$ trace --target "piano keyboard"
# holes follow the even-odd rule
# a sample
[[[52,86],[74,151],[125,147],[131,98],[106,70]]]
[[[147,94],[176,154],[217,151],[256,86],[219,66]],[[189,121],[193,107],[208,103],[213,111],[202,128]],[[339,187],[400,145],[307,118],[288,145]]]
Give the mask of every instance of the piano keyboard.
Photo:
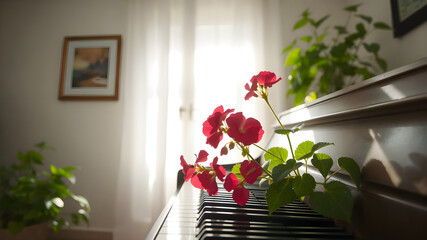
[[[333,221],[320,215],[312,210],[304,203],[300,201],[296,201],[286,206],[279,209],[272,215],[268,216],[268,208],[264,198],[265,190],[259,188],[255,185],[246,187],[250,190],[250,197],[246,205],[242,207],[236,204],[232,199],[232,195],[220,186],[217,196],[209,196],[206,192],[193,188],[190,183],[185,183],[181,189],[158,233],[155,239],[197,239],[201,240],[218,239],[318,239],[354,239],[354,236],[347,232],[343,229],[335,226]]]

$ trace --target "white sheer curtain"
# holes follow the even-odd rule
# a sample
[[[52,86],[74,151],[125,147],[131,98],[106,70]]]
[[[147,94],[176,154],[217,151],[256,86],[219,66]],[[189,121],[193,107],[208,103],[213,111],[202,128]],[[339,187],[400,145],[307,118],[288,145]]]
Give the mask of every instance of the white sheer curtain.
[[[124,35],[124,50],[125,54],[123,79],[124,119],[122,148],[117,195],[114,240],[141,239],[145,237],[167,200],[174,193],[176,186],[176,174],[179,168],[179,157],[182,153],[192,162],[192,155],[202,148],[212,152],[212,148],[206,145],[201,130],[202,123],[217,105],[223,104],[227,108],[235,108],[252,117],[257,111],[243,103],[244,83],[264,68],[263,43],[263,1],[197,0],[165,0],[147,1],[130,0],[128,35]]]

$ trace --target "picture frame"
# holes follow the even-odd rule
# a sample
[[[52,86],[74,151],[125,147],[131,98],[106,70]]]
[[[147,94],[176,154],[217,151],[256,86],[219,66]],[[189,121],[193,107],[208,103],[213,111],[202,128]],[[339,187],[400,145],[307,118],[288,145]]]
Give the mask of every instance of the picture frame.
[[[64,37],[61,77],[59,91],[59,100],[65,100],[75,99],[78,100],[118,100],[121,51],[121,35],[111,35],[107,36],[80,36]]]
[[[427,0],[390,0],[391,4],[392,16],[394,37],[396,38],[404,35],[422,23],[427,20]]]

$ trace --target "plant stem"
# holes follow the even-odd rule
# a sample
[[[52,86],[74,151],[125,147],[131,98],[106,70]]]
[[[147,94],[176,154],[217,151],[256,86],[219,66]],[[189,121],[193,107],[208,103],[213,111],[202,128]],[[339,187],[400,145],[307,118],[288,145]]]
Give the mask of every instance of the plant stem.
[[[266,102],[268,106],[278,122],[282,129],[285,129],[283,125],[280,120],[276,114],[274,110],[271,106],[268,100],[268,99],[267,95],[265,98],[263,98]],[[293,159],[295,159],[295,158],[291,142],[289,135],[289,134],[286,135],[287,137],[290,148]]]
[[[256,162],[265,174],[266,173],[269,177],[273,178],[273,177],[269,171],[265,169],[251,156],[249,152],[245,150],[244,146],[243,146],[238,142],[236,142],[239,147],[240,145],[240,147],[245,154],[250,158],[252,162]]]
[[[325,183],[333,176],[337,173],[343,169],[341,168],[340,168],[332,174],[327,178],[325,179]]]

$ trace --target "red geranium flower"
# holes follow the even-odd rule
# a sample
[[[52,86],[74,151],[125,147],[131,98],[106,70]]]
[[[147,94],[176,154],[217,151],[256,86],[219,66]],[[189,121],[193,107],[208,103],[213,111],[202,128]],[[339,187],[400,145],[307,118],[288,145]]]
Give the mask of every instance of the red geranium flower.
[[[249,192],[244,186],[246,183],[253,184],[258,177],[262,175],[262,170],[258,164],[254,162],[249,162],[248,160],[244,160],[240,167],[240,172],[244,178],[240,180],[234,175],[236,174],[230,173],[226,178],[224,184],[224,188],[229,192],[233,190],[232,196],[235,202],[243,207],[249,199]]]
[[[229,128],[227,134],[236,141],[241,143],[246,146],[254,143],[258,143],[262,138],[264,132],[261,125],[257,119],[251,118],[246,119],[241,112],[239,112],[229,116],[226,121]]]
[[[255,182],[258,177],[262,175],[262,170],[259,165],[255,162],[249,162],[248,160],[244,160],[246,161],[243,161],[240,167],[240,171],[242,175],[247,183],[252,184]]]
[[[277,79],[276,80],[276,76],[274,73],[266,71],[261,71],[258,75],[254,76],[256,78],[256,82],[260,85],[262,85],[269,88],[274,84],[281,80],[281,78]]]
[[[233,192],[232,196],[234,201],[241,206],[244,206],[247,202],[249,198],[249,192],[244,186],[244,182],[239,180],[236,176],[235,174],[231,173],[227,175],[227,176],[224,183],[224,188],[229,192],[233,190]]]
[[[250,87],[248,83],[245,85],[245,89],[249,91],[245,96],[245,100],[249,100],[252,96],[258,96],[256,92],[254,92],[258,89],[258,85],[261,85],[267,88],[272,87],[272,85],[276,83],[281,80],[281,78],[277,79],[275,74],[271,72],[266,71],[262,71],[257,75],[253,76],[250,81],[252,85]]]
[[[222,105],[218,107],[214,110],[214,111],[203,124],[203,133],[207,138],[207,139],[206,143],[210,145],[215,148],[217,148],[219,143],[222,139],[223,135],[221,129],[222,123],[229,113],[233,112],[235,110],[233,109],[227,109],[224,113],[224,109]]]
[[[223,166],[217,164],[218,160],[218,157],[215,157],[212,163],[210,163],[210,165],[214,170],[219,180],[223,182],[224,180],[224,176],[225,178],[226,171]]]
[[[208,154],[205,150],[201,150],[199,153],[199,155],[196,155],[196,160],[195,165],[194,165],[187,164],[187,163],[182,155],[181,156],[180,158],[181,162],[181,166],[183,167],[184,179],[186,181],[190,180],[196,174],[195,171],[195,166],[197,167],[198,163],[207,161],[207,158]]]

